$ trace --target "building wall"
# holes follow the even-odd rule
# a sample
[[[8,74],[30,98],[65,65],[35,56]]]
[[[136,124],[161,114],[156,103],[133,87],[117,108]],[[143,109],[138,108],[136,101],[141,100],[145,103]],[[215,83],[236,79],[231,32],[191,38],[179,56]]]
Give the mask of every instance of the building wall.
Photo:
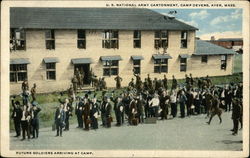
[[[179,78],[183,78],[186,73],[192,73],[194,77],[210,75],[210,76],[227,75],[232,73],[232,57],[228,57],[228,66],[226,71],[220,69],[220,56],[209,56],[207,64],[201,64],[201,57],[192,57],[188,59],[187,68],[187,72],[180,72],[180,63],[179,54],[187,54],[192,55],[195,48],[195,31],[188,31],[188,48],[180,48],[181,31],[169,31],[169,44],[167,52],[173,58],[168,60],[168,73],[163,73],[162,74],[154,73],[154,67],[152,55],[157,53],[154,47],[154,31],[142,31],[141,42],[141,48],[133,48],[133,31],[119,31],[119,49],[110,49],[102,48],[102,31],[98,30],[90,30],[86,31],[86,49],[77,49],[77,30],[55,30],[55,50],[46,50],[45,43],[45,35],[44,30],[26,30],[26,51],[19,51],[11,52],[11,58],[29,58],[30,64],[28,64],[28,79],[30,87],[35,83],[36,83],[38,87],[37,89],[38,93],[52,92],[65,90],[70,86],[74,70],[74,66],[71,62],[71,59],[76,58],[92,58],[93,63],[90,66],[94,73],[100,78],[103,74],[103,68],[102,63],[100,60],[100,56],[106,56],[119,55],[123,58],[119,63],[119,74],[123,79],[122,86],[126,86],[133,76],[133,62],[130,57],[133,55],[140,55],[145,58],[141,62],[141,77],[143,78],[150,74],[151,78],[157,77],[162,79],[164,74],[166,74],[168,78],[172,78],[172,74]],[[56,81],[50,81],[46,80],[46,70],[43,61],[44,57],[56,57],[60,60],[56,65]],[[17,94],[21,92],[21,83],[10,83],[10,94]],[[115,87],[114,75],[110,77],[105,77],[108,87]],[[159,49],[160,53],[162,53],[163,49]]]

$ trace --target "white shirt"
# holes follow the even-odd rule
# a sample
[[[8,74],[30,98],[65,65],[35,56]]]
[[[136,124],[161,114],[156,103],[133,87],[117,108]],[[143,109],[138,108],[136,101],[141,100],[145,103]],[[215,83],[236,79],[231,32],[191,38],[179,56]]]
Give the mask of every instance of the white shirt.
[[[176,103],[177,98],[175,94],[172,94],[170,97],[170,102],[172,103]]]
[[[225,96],[225,91],[223,89],[221,96],[223,99]]]
[[[22,116],[21,120],[23,121],[27,120],[25,118],[25,112],[24,110]]]
[[[159,106],[159,101],[160,103],[159,98],[154,98],[149,102],[150,106],[152,103],[152,107]]]

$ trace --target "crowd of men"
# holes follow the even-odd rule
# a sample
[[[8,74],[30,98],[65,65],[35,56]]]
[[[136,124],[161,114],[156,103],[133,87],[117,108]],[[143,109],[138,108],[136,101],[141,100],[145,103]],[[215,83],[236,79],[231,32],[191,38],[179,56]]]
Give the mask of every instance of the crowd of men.
[[[180,118],[190,117],[193,115],[206,114],[209,119],[207,123],[210,124],[216,114],[219,118],[221,124],[222,120],[221,116],[224,111],[232,111],[233,127],[233,135],[237,135],[239,123],[240,123],[242,129],[242,117],[243,113],[242,98],[242,91],[243,87],[242,83],[219,86],[213,85],[209,77],[201,78],[193,78],[191,74],[186,76],[185,83],[178,83],[174,76],[172,76],[172,84],[168,88],[168,81],[165,75],[163,79],[156,79],[152,80],[149,74],[143,82],[140,76],[135,74],[135,82],[133,78],[129,83],[128,87],[118,94],[113,91],[104,90],[106,87],[102,87],[102,93],[101,97],[97,97],[97,93],[88,91],[84,96],[77,95],[72,84],[68,90],[68,96],[65,100],[59,99],[60,105],[56,110],[55,115],[56,136],[62,136],[62,131],[69,131],[69,118],[75,114],[77,118],[78,128],[82,128],[87,131],[91,129],[96,130],[99,128],[98,119],[100,119],[103,127],[111,128],[111,123],[116,120],[116,126],[123,126],[127,121],[127,124],[135,126],[146,121],[150,118],[159,118],[162,120],[173,119],[177,116],[179,108],[180,114]],[[34,131],[40,127],[38,122],[38,128],[29,123],[33,118],[32,111],[37,111],[36,114],[41,110],[36,106],[35,90],[36,86],[35,83],[31,92],[32,100],[30,104],[27,99],[26,92],[27,86],[22,86],[26,90],[23,90],[23,104],[25,108],[21,109],[15,107],[21,104],[13,101],[14,113],[19,109],[19,113],[24,115],[18,117],[18,120],[24,116],[28,125],[22,125],[23,131],[23,139],[25,139],[25,131],[33,131],[33,138],[34,136]],[[117,88],[121,88],[121,84],[122,78],[118,76],[115,79]],[[112,111],[114,111],[115,119],[112,116]],[[31,117],[27,120],[26,115]],[[15,123],[16,132],[18,128]],[[17,137],[21,134],[17,132]],[[37,138],[38,136],[38,129],[37,131]],[[14,122],[16,122],[14,116]],[[29,125],[32,125],[32,129]]]
[[[15,96],[11,98],[12,107],[13,107],[12,113],[11,117],[13,118],[16,135],[15,137],[18,137],[22,135],[22,139],[20,140],[25,140],[27,134],[28,139],[33,138],[38,138],[39,134],[39,117],[38,115],[41,110],[36,100],[36,85],[35,83],[29,92],[29,86],[27,80],[25,80],[22,84],[22,94],[21,92],[22,100],[22,104],[20,101],[16,100],[15,101],[16,97]],[[29,96],[31,95],[32,100],[30,102]]]

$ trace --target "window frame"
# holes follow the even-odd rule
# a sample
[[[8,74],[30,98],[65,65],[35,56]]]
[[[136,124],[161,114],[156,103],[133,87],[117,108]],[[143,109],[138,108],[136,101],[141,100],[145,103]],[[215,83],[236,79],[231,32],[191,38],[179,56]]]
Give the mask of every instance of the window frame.
[[[103,62],[102,60],[103,68],[103,76],[110,76],[108,77],[112,76],[116,76],[119,75],[119,60],[104,60]],[[112,74],[112,69],[116,69],[117,73],[118,74]],[[108,74],[105,73],[105,70],[109,71],[108,72]],[[115,62],[117,63],[114,63]]]
[[[26,30],[24,29],[11,29],[10,32],[10,51],[22,50],[25,51],[26,49]],[[20,38],[17,39],[17,32],[21,33],[20,34]],[[12,42],[12,46],[11,44]]]
[[[168,59],[167,58],[165,59],[154,59],[154,73],[160,73],[158,74],[164,73],[168,73]],[[159,67],[159,72],[156,71],[156,67]],[[166,67],[166,71],[162,71],[165,70],[162,68]],[[167,62],[162,62],[165,61]]]
[[[104,30],[102,33],[102,48],[109,49],[119,49],[119,31],[117,30]],[[117,36],[118,37],[113,37],[113,36]]]
[[[167,30],[161,30],[153,32],[155,33],[154,38],[154,48],[157,49],[164,48],[162,49],[168,48],[169,40],[169,31]],[[163,37],[164,33],[163,35],[163,32],[166,32],[166,37]],[[158,33],[159,37],[156,37]],[[165,40],[165,44],[163,44],[164,42]]]
[[[133,72],[136,74],[141,74],[141,59],[136,59],[138,60],[133,60]],[[136,72],[136,70],[137,68],[138,72]],[[136,63],[137,62],[139,63]]]
[[[45,46],[46,50],[55,50],[55,30],[53,29],[48,29],[50,30],[45,30]],[[51,37],[47,37],[48,34],[47,33],[51,34],[49,36]]]
[[[188,48],[188,31],[181,31],[181,46],[179,47],[184,48]],[[185,36],[183,37],[182,38],[183,33],[186,33],[186,38]],[[182,43],[184,42],[184,44],[185,42],[184,47]]]
[[[180,72],[186,72],[187,71],[187,58],[180,58]],[[182,69],[184,67],[184,69]],[[182,61],[182,60],[184,60]],[[183,62],[184,61],[184,62]]]
[[[208,55],[202,55],[201,58],[201,63],[208,63]]]
[[[141,31],[139,30],[134,30],[133,35],[133,48],[141,48]]]
[[[10,83],[18,83],[23,82],[23,81],[28,79],[28,77],[27,64],[10,64],[10,79]],[[19,74],[22,74],[25,73],[25,76],[23,80],[20,80]],[[15,80],[11,80],[11,74],[15,74],[13,75],[14,79]],[[24,69],[20,68],[23,66],[24,66]],[[15,70],[11,70],[12,68]]]
[[[77,48],[80,49],[86,49],[86,30],[82,29],[78,29],[77,32]],[[84,33],[83,34],[83,37],[78,37],[80,36],[80,32]],[[80,46],[80,42],[81,43],[83,44],[81,48]]]
[[[56,63],[54,62],[50,62],[52,63],[45,63],[46,75],[46,80],[47,80],[51,81],[56,80]],[[51,79],[50,73],[53,72],[54,72],[54,78],[52,77]],[[53,64],[52,68],[48,66],[51,65]]]
[[[220,58],[221,62],[221,65],[220,66],[221,70],[226,70],[227,66],[227,57],[228,59],[227,55],[221,55],[221,60]],[[224,68],[223,65],[223,64],[225,64]],[[225,59],[222,58],[225,57]]]

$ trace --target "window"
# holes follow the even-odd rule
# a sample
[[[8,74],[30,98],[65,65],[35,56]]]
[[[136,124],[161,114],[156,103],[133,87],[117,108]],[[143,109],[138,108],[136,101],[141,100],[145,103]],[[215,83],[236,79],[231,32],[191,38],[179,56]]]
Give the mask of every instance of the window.
[[[134,37],[133,35],[134,41],[133,42],[134,48],[141,48],[141,31],[134,31]]]
[[[181,48],[187,48],[187,31],[181,31]]]
[[[133,60],[133,64],[134,70],[133,70],[135,74],[140,74],[141,72],[141,60]]]
[[[103,76],[107,76],[118,75],[119,71],[119,61],[117,60],[107,60],[103,61]]]
[[[77,35],[78,33],[77,39],[78,37],[77,42],[77,48],[82,49],[86,49],[86,37],[85,30],[78,30]]]
[[[109,48],[114,48],[118,49],[119,45],[118,35],[118,31],[109,30],[105,30],[102,35],[103,35],[102,46],[102,48],[106,48],[111,49]]]
[[[10,67],[10,82],[16,82],[23,81],[27,79],[27,64],[11,64]]]
[[[55,41],[54,30],[46,30],[45,33],[46,45],[46,49],[53,50],[51,49],[55,49]]]
[[[155,59],[154,62],[154,73],[163,73],[163,72],[167,73],[168,71],[168,59]]]
[[[222,55],[221,58],[221,68],[222,70],[226,70],[227,64],[227,56],[226,55]]]
[[[203,55],[202,57],[201,55],[201,62],[203,63],[207,63],[208,59],[208,56],[207,55]]]
[[[180,58],[180,71],[182,72],[186,72],[187,68],[187,58]]]
[[[10,51],[15,50],[13,51],[18,50],[25,50],[26,48],[26,37],[25,30],[23,29],[11,29],[10,36]]]
[[[155,47],[156,49],[163,48],[167,48],[168,46],[168,31],[155,31]]]
[[[46,63],[46,79],[49,80],[56,80],[56,63]]]

